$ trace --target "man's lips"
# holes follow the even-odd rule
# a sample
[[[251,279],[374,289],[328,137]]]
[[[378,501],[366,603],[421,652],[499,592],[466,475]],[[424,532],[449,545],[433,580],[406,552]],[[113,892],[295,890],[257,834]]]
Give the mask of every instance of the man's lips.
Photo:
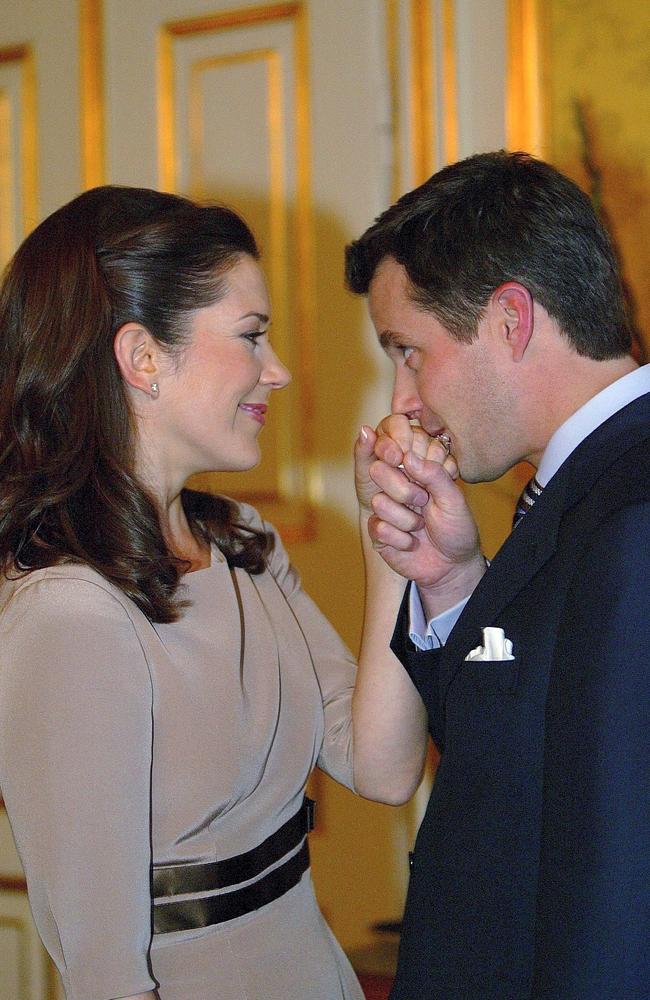
[[[449,455],[451,448],[451,436],[443,425],[434,427],[429,424],[424,426],[424,428],[431,438],[440,442]]]
[[[451,439],[449,434],[445,430],[441,430],[432,435],[434,439],[438,440],[443,446],[447,452],[447,454],[450,454],[451,446]]]
[[[268,407],[266,404],[258,403],[248,403],[246,404],[239,404],[240,408],[250,415],[255,420],[263,426],[265,422],[265,417]]]

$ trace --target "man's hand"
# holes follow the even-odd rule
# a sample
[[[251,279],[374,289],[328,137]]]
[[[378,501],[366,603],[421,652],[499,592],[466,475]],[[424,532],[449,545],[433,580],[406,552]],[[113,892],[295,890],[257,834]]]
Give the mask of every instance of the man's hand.
[[[412,426],[404,415],[394,414],[382,420],[375,434],[367,428],[356,449],[357,488],[361,507],[373,509],[368,521],[368,531],[373,543],[389,566],[401,575],[416,582],[426,614],[432,617],[456,603],[472,591],[485,571],[485,562],[480,553],[477,527],[461,491],[455,482],[458,472],[455,461],[441,440],[429,438],[421,428]]]
[[[404,453],[410,451],[425,458],[431,438],[420,428],[411,426],[406,417],[386,418],[375,431],[367,425],[363,426],[355,447],[355,485],[360,508],[364,513],[372,514],[372,498],[382,490],[374,481],[371,475],[371,468],[376,462],[375,448],[381,440],[386,451],[386,463],[398,467],[402,462]],[[402,494],[408,504],[423,506],[427,502],[428,494],[415,484],[410,482],[402,472],[397,472],[396,479],[403,487]],[[390,437],[383,426],[392,420],[390,426],[395,437]]]

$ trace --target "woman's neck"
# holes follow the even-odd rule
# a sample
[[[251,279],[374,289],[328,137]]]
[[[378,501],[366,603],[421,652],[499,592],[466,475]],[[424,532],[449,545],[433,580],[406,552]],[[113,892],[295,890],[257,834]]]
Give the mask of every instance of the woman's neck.
[[[167,546],[172,554],[178,558],[188,562],[190,566],[187,572],[191,572],[209,567],[211,563],[211,555],[210,546],[203,540],[196,537],[189,524],[182,502],[180,493],[170,501],[161,506],[159,515],[161,528]]]

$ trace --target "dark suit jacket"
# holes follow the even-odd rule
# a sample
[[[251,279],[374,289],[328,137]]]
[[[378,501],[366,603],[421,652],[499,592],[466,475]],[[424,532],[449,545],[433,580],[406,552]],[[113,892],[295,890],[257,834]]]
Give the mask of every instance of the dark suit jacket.
[[[418,652],[408,639],[406,598],[392,643],[428,708],[431,733],[442,754],[431,798],[417,838],[393,1000],[648,1000],[650,996],[650,803],[650,394],[608,419],[569,457],[496,556],[441,651]],[[514,661],[465,663],[466,654],[482,643],[482,626],[501,626],[513,643]]]

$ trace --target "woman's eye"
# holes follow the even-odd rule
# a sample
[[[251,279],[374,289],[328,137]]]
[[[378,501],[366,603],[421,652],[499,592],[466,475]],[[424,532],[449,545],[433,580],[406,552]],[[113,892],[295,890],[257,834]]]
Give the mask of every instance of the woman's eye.
[[[256,346],[260,338],[264,336],[264,331],[251,331],[243,334],[243,338],[247,340],[254,346]]]

